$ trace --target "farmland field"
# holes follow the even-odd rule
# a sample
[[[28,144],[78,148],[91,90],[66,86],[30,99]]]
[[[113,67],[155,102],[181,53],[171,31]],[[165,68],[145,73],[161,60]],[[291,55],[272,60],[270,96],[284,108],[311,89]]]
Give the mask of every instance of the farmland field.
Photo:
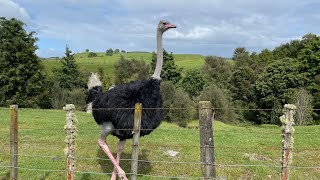
[[[280,179],[281,165],[281,128],[273,125],[266,125],[256,126],[250,125],[234,126],[215,121],[214,128],[215,155],[217,166],[217,177],[232,179]],[[64,170],[66,163],[63,150],[66,146],[64,140],[66,135],[64,129],[66,115],[64,110],[60,110],[19,109],[19,179],[66,179]],[[139,179],[172,179],[181,177],[196,178],[201,176],[199,164],[200,157],[198,121],[189,122],[189,128],[181,128],[174,124],[163,122],[159,128],[149,135],[140,139],[139,170]],[[79,122],[77,126],[78,130],[78,135],[76,139],[76,179],[108,179],[113,169],[111,163],[98,146],[97,141],[99,134],[99,129],[90,114],[78,111],[76,115]],[[319,163],[320,159],[320,143],[319,138],[320,126],[296,126],[292,166],[298,167],[290,170],[290,179],[320,179]],[[9,143],[9,109],[0,107],[0,179],[7,179],[9,171],[5,166],[9,166],[10,158]],[[123,153],[121,164],[126,172],[130,173],[130,161],[126,160],[131,158],[132,142],[128,140]],[[115,137],[109,136],[106,141],[111,145],[111,150],[115,153],[117,140]],[[175,158],[166,154],[169,149],[180,152]]]

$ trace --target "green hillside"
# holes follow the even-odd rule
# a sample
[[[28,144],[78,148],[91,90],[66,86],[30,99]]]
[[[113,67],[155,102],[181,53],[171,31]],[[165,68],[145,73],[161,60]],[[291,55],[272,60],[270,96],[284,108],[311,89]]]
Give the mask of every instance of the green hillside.
[[[105,53],[95,53],[99,56],[90,58],[88,56],[89,53],[79,53],[75,54],[75,58],[78,65],[80,69],[84,69],[90,71],[97,71],[98,67],[103,67],[103,68],[107,74],[113,74],[114,70],[114,66],[121,56],[123,56],[127,59],[131,59],[142,60],[147,62],[151,62],[152,53],[142,52],[132,52],[134,53],[128,52],[130,53],[125,53],[115,54],[112,56],[106,56]],[[186,70],[193,69],[197,69],[201,68],[204,63],[204,56],[200,55],[192,54],[174,54],[175,62],[177,66]],[[42,61],[47,71],[50,75],[52,69],[61,66],[60,59],[46,59]]]

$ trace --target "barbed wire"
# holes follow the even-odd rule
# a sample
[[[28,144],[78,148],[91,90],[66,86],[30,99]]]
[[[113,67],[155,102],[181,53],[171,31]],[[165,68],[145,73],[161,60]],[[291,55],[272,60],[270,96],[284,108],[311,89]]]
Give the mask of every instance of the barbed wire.
[[[158,144],[149,144],[144,146],[151,147],[158,147],[156,148],[163,147],[190,147],[205,148],[209,148],[228,149],[238,149],[236,150],[243,149],[250,149],[254,148],[255,152],[258,148],[259,150],[259,147],[249,147],[229,146],[209,146],[183,145],[172,145],[174,146],[166,145],[168,144],[162,146]],[[12,156],[14,155],[23,157],[31,157],[50,158],[65,158],[65,156],[41,155],[20,154],[0,153],[0,154],[8,156]],[[290,150],[293,152],[310,151],[316,151],[320,150],[320,148],[294,148]],[[84,160],[110,160],[108,159],[92,157],[72,157],[72,158]],[[273,146],[269,146],[271,147],[261,147],[261,149],[266,150],[277,150],[281,151],[286,148],[280,148]],[[165,162],[167,161],[154,161],[140,160],[138,161],[145,162]],[[188,163],[197,163],[195,162],[172,162],[174,164],[175,163],[181,163],[179,164]],[[120,160],[126,161],[130,161],[133,159],[122,159]],[[144,147],[143,145],[139,147]],[[168,163],[172,163],[170,162],[168,162]]]
[[[278,165],[272,165],[254,164],[220,164],[202,163],[196,163],[192,162],[192,164],[205,165],[210,165],[218,167],[218,168],[231,167],[237,168],[242,167],[257,167],[274,168],[282,168],[282,166]],[[25,170],[35,171],[39,171],[58,172],[65,172],[66,170],[48,169],[33,168],[27,167],[23,167],[5,166],[0,166],[0,168],[13,168]],[[287,166],[288,168],[295,169],[320,169],[320,166]],[[92,174],[96,173],[103,174],[107,174],[111,175],[113,173],[95,172],[89,172],[75,171],[73,172],[84,173],[88,173]],[[150,176],[152,175],[139,174],[142,175],[146,176]],[[126,173],[129,174],[131,173]]]
[[[228,132],[228,134],[247,134],[256,133],[264,135],[280,135],[284,134],[280,132],[280,128],[278,129],[274,129],[274,131],[278,131],[279,129],[279,132],[248,132],[247,133],[248,129],[244,129],[244,131],[240,131],[238,130],[234,131],[224,130],[217,130],[213,129],[213,130],[216,134],[217,132],[221,133]],[[200,132],[200,126],[196,126],[196,128],[191,128],[195,126],[191,126],[187,128],[180,128],[174,129],[164,128],[144,129],[139,129],[142,131],[180,131],[178,132],[183,131],[188,133],[190,131]],[[23,127],[19,127],[19,131],[22,130],[31,130],[44,131],[48,131],[48,128],[33,128]],[[95,131],[100,132],[100,128],[86,128],[78,127],[78,130],[82,131],[80,132],[84,132],[91,131],[89,132]],[[298,135],[320,135],[320,130],[318,134],[318,132],[296,132],[293,134]],[[132,131],[136,129],[127,128],[129,129],[112,129],[115,131]],[[64,131],[64,129],[62,128],[50,128],[50,130],[60,131]],[[9,128],[5,128],[8,130],[10,130],[10,126]],[[211,130],[206,130],[209,131]]]
[[[142,107],[143,110],[203,110],[207,109],[216,110],[231,110],[250,111],[280,111],[284,109],[282,108],[233,108],[217,107],[207,108],[191,107],[186,108],[182,107],[174,107],[166,108],[162,107],[160,108],[158,107],[154,108]],[[109,110],[133,110],[136,108],[132,107],[115,107],[111,108],[92,108],[92,110],[100,111]],[[33,111],[57,111],[57,112],[63,109],[50,109],[30,108],[20,108],[17,110],[19,110],[26,111],[24,110]],[[320,109],[314,108],[305,108],[305,110],[316,111],[320,111]],[[0,107],[0,110],[9,110],[9,106],[8,108],[4,107]],[[78,111],[86,111],[86,109],[78,109]]]

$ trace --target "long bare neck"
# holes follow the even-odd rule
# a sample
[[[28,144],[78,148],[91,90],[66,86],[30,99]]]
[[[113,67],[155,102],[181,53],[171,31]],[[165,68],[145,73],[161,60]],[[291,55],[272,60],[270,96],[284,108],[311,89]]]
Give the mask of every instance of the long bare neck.
[[[157,58],[155,70],[153,76],[152,74],[152,78],[161,80],[161,77],[160,77],[163,64],[163,57],[162,40],[162,31],[161,33],[158,29],[157,32]]]

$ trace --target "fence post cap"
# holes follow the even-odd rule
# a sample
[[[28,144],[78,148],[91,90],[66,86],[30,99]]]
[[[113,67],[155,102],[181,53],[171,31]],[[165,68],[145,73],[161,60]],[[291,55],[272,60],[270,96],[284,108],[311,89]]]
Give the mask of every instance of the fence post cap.
[[[284,107],[285,109],[292,110],[296,110],[296,106],[293,104],[285,104]]]
[[[75,110],[75,108],[74,104],[67,104],[67,105],[63,107],[63,110],[67,111],[74,110]]]
[[[18,105],[10,105],[10,110],[17,110],[18,109]]]
[[[209,101],[199,101],[199,104],[200,108],[206,108],[211,107],[211,102]]]

